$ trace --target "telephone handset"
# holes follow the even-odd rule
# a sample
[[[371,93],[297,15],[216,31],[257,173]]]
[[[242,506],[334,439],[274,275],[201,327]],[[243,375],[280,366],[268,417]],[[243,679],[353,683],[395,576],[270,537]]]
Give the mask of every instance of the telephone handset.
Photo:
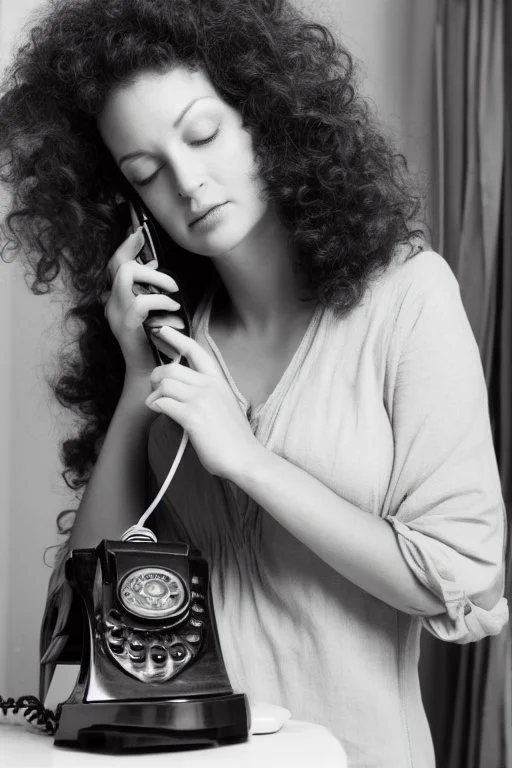
[[[128,215],[132,230],[141,227],[144,237],[144,245],[136,258],[139,263],[144,264],[151,262],[156,262],[158,270],[171,276],[176,282],[176,275],[170,270],[162,266],[165,260],[161,243],[156,227],[149,213],[138,198],[131,196],[129,200],[121,205],[121,211],[123,205],[128,207],[128,213],[122,213],[124,220]],[[186,336],[190,335],[191,329],[191,320],[187,306],[187,299],[178,283],[178,291],[168,295],[180,304],[180,309],[175,313],[183,320],[184,328],[180,329]],[[170,362],[169,358],[157,348],[151,335],[151,328],[144,323],[144,329],[152,350],[156,365],[160,365]],[[158,293],[162,291],[154,285],[148,284],[136,283],[133,291],[139,294],[146,293]],[[149,316],[161,314],[158,310],[153,310]]]

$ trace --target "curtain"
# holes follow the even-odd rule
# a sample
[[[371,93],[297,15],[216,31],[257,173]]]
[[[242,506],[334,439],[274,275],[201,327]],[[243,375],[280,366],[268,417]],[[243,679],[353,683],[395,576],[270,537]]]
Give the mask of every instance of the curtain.
[[[512,508],[512,355],[510,347],[512,327],[512,142],[510,101],[505,105],[504,93],[512,94],[512,56],[509,42],[512,34],[512,13],[509,0],[439,0],[436,27],[435,75],[436,107],[436,203],[434,247],[443,254],[459,280],[462,298],[480,350],[489,393],[491,421],[509,522]],[[433,735],[438,768],[512,768],[512,683],[511,626],[497,636],[464,646],[444,644],[423,632],[420,665],[422,692]],[[510,567],[508,569],[507,597],[511,599]],[[510,549],[508,545],[506,566],[510,566]]]

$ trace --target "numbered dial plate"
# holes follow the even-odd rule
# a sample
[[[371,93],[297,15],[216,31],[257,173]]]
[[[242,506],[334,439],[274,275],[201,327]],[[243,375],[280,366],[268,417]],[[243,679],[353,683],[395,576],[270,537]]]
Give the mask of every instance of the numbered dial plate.
[[[111,659],[130,675],[144,682],[159,683],[170,679],[181,671],[200,653],[204,640],[208,618],[203,582],[194,575],[191,581],[190,601],[187,614],[178,629],[160,629],[156,621],[154,627],[146,629],[134,629],[120,621],[114,610],[98,628],[96,637],[97,641],[103,640],[104,647]],[[149,568],[140,570],[153,573],[156,569]],[[131,579],[139,572],[131,572]]]
[[[187,592],[184,583],[179,575],[169,569],[158,567],[144,567],[134,571],[124,578],[119,587],[119,598],[123,605],[130,613],[143,618],[159,620],[174,616],[181,611],[187,599]]]

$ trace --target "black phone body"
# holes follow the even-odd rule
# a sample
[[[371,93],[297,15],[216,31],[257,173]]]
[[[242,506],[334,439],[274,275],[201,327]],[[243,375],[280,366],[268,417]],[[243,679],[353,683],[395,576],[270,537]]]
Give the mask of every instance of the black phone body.
[[[66,564],[66,579],[73,591],[73,604],[63,633],[68,641],[54,659],[44,659],[43,666],[80,661],[80,671],[73,691],[62,705],[55,740],[56,746],[70,746],[92,751],[118,752],[145,749],[170,749],[247,741],[250,725],[250,711],[246,694],[233,692],[225,667],[217,632],[207,564],[198,551],[181,542],[148,543],[104,540],[94,549],[74,549]],[[43,620],[40,651],[48,647],[51,627]],[[42,699],[50,681],[42,669]]]

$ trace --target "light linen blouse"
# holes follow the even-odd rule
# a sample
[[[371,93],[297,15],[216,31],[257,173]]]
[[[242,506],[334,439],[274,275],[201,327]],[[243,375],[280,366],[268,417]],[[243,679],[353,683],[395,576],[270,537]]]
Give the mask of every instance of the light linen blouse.
[[[445,604],[445,612],[433,617],[411,616],[390,606],[346,580],[288,532],[233,483],[208,474],[189,443],[176,475],[151,523],[163,539],[185,539],[199,548],[209,562],[215,611],[225,663],[233,686],[250,697],[288,707],[294,718],[323,724],[332,730],[346,749],[350,768],[433,768],[435,763],[431,737],[421,698],[417,668],[421,627],[442,639],[464,644],[499,632],[508,620],[507,601],[503,598],[506,519],[490,428],[486,389],[478,349],[462,305],[458,284],[447,263],[435,252],[425,251],[411,258],[399,257],[371,283],[362,301],[344,319],[318,306],[294,356],[274,391],[249,417],[255,436],[268,448],[309,473],[365,513],[380,516],[393,527],[405,561],[419,581]],[[153,422],[148,446],[153,490],[163,482],[177,450],[182,430],[164,414]],[[212,294],[204,298],[194,317],[193,335],[211,354],[247,414],[249,404],[231,376],[208,330]]]

